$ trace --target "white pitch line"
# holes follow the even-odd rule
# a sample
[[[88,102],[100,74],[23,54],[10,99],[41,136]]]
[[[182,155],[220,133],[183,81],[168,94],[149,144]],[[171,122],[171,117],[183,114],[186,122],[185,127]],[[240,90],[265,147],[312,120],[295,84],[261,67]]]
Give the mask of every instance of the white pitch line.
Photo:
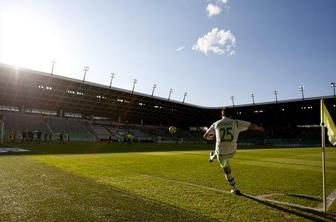
[[[322,211],[322,209],[304,206],[302,205],[279,201],[267,199],[266,199],[262,197],[276,195],[277,193],[261,195],[256,196],[245,194],[243,193],[244,196],[251,197],[251,198],[266,202],[283,205],[293,207],[304,209],[306,209],[316,211]],[[190,186],[204,189],[213,191],[227,194],[231,194],[232,193],[228,191],[215,188],[208,187],[203,185],[196,184],[188,182],[171,179],[166,178],[158,176],[149,175],[145,174],[141,174],[141,175],[146,177],[159,179],[167,181],[176,183]],[[279,194],[282,195],[284,194]]]
[[[171,179],[166,178],[157,176],[149,175],[145,174],[141,174],[141,175],[152,178],[155,178],[168,181],[171,182],[177,183],[194,187],[205,189],[213,191],[223,193],[230,194],[232,193],[228,191],[215,188],[208,187],[203,185],[191,183],[189,182],[182,181]]]
[[[336,189],[329,195],[328,196],[326,199],[327,204],[326,202],[327,211],[329,209],[332,204],[336,199]],[[323,207],[323,203],[318,207],[322,207],[321,208]]]
[[[270,197],[278,195],[279,196],[284,196],[284,194],[278,193],[272,193],[268,194],[263,194],[255,196],[256,198],[260,198],[261,199]]]

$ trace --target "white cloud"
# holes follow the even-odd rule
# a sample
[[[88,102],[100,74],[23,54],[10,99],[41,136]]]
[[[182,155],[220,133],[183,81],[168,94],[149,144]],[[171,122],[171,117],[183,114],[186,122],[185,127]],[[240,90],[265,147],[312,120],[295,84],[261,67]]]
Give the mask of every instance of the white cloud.
[[[218,0],[218,2],[225,4],[229,3],[228,2],[228,0]]]
[[[230,8],[229,4],[227,3],[230,1],[226,0],[217,0],[215,4],[210,3],[210,5],[209,3],[206,9],[207,12],[209,17],[215,16],[220,14],[223,10],[224,9],[229,10]]]
[[[226,54],[230,56],[232,56],[236,54],[235,48],[236,46],[236,39],[230,30],[226,31],[224,30],[220,30],[217,28],[213,28],[212,30],[202,37],[198,39],[196,44],[192,47],[193,50],[201,52],[207,55],[210,51],[211,52],[218,55]]]
[[[209,17],[216,16],[214,15],[218,15],[222,12],[222,8],[216,5],[210,4],[209,3],[206,9],[207,12]]]
[[[216,5],[221,5],[221,7],[226,9],[229,10],[230,8],[229,4],[227,3],[230,1],[226,0],[218,0]]]
[[[176,51],[178,51],[178,52],[183,50],[187,47],[183,46],[181,46],[177,48]]]

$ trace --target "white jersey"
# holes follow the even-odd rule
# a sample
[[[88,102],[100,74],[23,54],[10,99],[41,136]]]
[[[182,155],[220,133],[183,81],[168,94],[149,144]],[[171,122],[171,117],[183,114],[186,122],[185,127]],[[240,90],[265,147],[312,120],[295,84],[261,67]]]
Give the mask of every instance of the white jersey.
[[[246,121],[232,119],[227,117],[223,117],[223,118],[217,121],[211,125],[207,132],[207,133],[212,134],[214,134],[216,138],[216,152],[220,157],[227,156],[231,156],[236,153],[237,145],[237,140],[240,132],[247,130],[251,123]]]

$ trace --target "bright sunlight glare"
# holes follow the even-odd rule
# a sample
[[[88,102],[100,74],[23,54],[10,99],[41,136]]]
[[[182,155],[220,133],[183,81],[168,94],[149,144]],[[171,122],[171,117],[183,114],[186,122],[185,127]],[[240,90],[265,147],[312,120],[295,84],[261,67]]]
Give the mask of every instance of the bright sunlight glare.
[[[53,27],[41,18],[39,18],[33,15],[22,12],[16,12],[14,13],[6,13],[1,15],[0,20],[0,31],[1,35],[0,40],[0,60],[5,63],[17,66],[40,70],[47,70],[50,66],[50,61],[54,58],[60,58],[65,56],[64,49],[63,49],[60,35]]]

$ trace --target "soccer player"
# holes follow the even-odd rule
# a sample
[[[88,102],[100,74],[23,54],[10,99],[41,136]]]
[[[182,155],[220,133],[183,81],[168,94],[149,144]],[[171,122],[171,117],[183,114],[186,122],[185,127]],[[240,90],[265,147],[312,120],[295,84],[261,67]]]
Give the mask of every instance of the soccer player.
[[[211,151],[209,161],[210,162],[217,158],[221,167],[222,167],[224,171],[224,175],[226,179],[232,188],[231,193],[238,195],[241,194],[235,183],[235,179],[231,174],[230,160],[236,152],[237,148],[237,140],[240,132],[248,130],[263,132],[264,128],[256,125],[252,123],[245,121],[233,119],[226,117],[228,110],[224,108],[221,112],[221,119],[212,124],[208,130],[204,134],[203,138],[210,141],[216,138],[216,142],[215,151]]]

